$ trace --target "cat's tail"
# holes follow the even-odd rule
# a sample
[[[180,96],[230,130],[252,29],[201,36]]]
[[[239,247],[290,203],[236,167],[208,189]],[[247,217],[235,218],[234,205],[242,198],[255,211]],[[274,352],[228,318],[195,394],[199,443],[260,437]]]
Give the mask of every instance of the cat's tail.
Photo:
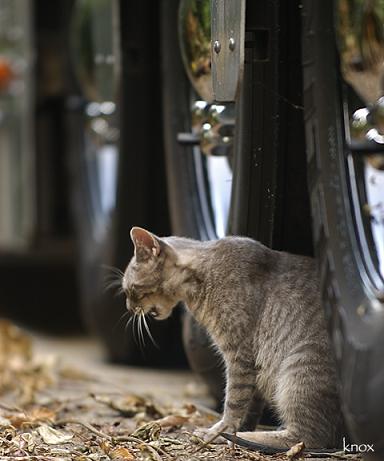
[[[297,438],[293,437],[287,430],[282,430],[280,431],[267,431],[245,432],[240,432],[235,435],[227,433],[221,433],[222,437],[238,445],[251,450],[270,455],[287,452],[291,447],[299,442]],[[301,452],[313,456],[322,457],[337,453],[342,452],[342,448],[338,449],[313,449],[311,450],[305,449]]]

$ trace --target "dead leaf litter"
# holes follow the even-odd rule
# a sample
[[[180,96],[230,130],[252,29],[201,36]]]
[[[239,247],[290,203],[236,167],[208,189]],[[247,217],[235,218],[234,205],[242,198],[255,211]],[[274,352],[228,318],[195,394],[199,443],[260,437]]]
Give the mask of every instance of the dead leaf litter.
[[[299,459],[303,447],[297,445],[289,454],[267,456],[235,446],[208,444],[192,434],[197,426],[208,426],[215,422],[216,414],[188,401],[176,405],[165,404],[149,396],[122,392],[104,385],[102,392],[95,393],[89,384],[97,378],[60,362],[56,357],[38,357],[33,352],[32,341],[25,333],[7,321],[0,321],[0,461],[65,461],[69,460],[78,461],[155,461],[170,460],[187,461],[210,460],[225,461],[229,460],[254,461]],[[359,458],[341,457],[346,460],[354,460]]]

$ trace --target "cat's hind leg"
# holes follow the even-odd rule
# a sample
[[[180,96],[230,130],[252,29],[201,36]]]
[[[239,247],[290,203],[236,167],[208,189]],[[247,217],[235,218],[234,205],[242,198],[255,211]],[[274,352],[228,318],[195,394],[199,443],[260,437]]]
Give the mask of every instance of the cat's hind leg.
[[[298,353],[288,357],[282,365],[274,398],[276,407],[283,424],[299,437],[299,441],[303,441],[307,448],[332,448],[339,445],[339,431],[341,411],[335,384],[336,378],[332,379],[332,371],[325,355],[322,351],[313,351],[308,347],[302,347]]]
[[[259,392],[256,390],[253,394],[252,399],[245,416],[242,421],[240,425],[239,430],[244,431],[250,431],[255,429],[259,423],[262,416],[265,405],[265,403]]]
[[[253,399],[256,393],[256,372],[253,360],[251,356],[248,357],[243,353],[242,357],[237,358],[237,354],[233,352],[233,356],[229,354],[229,359],[226,359],[227,368],[226,373],[227,382],[226,383],[226,395],[224,407],[224,413],[222,419],[208,429],[204,428],[200,428],[195,431],[195,434],[207,441],[221,432],[225,432],[234,433],[239,430],[241,424],[246,418],[248,410],[255,401]],[[217,437],[216,442],[225,443],[224,439]],[[264,403],[258,398],[260,406]]]

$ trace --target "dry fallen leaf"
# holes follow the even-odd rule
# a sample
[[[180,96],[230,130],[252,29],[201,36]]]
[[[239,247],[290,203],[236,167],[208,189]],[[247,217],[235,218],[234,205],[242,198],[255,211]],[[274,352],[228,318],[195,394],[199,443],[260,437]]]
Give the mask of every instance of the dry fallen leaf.
[[[117,447],[109,452],[109,454],[110,458],[114,460],[129,461],[134,461],[136,458],[133,454],[128,448],[122,447]]]
[[[35,407],[28,411],[27,415],[33,422],[38,421],[48,421],[52,422],[54,421],[56,417],[56,413],[50,409],[45,407]]]
[[[6,418],[2,416],[0,416],[0,427],[6,427],[11,425],[12,424],[10,420],[11,419]]]
[[[305,444],[302,442],[300,442],[290,448],[286,453],[287,458],[291,460],[298,456],[300,454],[301,454],[305,447]]]
[[[140,459],[159,461],[166,459],[178,459],[202,461],[235,459],[239,461],[261,461],[265,457],[236,447],[229,452],[226,446],[214,445],[202,447],[197,454],[190,430],[192,426],[206,426],[217,420],[217,415],[213,412],[192,404],[177,405],[167,404],[160,399],[143,395],[121,394],[121,386],[111,390],[110,385],[105,388],[104,378],[92,373],[88,376],[80,370],[64,365],[54,356],[34,356],[29,337],[12,325],[0,320],[0,394],[5,394],[0,409],[0,458],[9,460],[48,459],[83,461],[133,461]],[[95,389],[102,395],[98,397],[91,394],[95,400],[89,399],[90,391]],[[72,424],[76,424],[76,429],[71,430]],[[61,423],[53,425],[59,418]],[[173,431],[167,435],[167,428]],[[93,370],[87,367],[84,371]]]
[[[11,423],[15,428],[19,428],[25,423],[29,420],[26,415],[25,413],[14,413],[16,414],[7,415],[7,417]]]
[[[45,407],[35,407],[27,412],[11,414],[7,415],[7,417],[13,426],[19,429],[22,425],[35,424],[39,422],[53,422],[56,416],[53,411]]]
[[[24,449],[31,453],[34,449],[37,443],[35,437],[30,433],[22,433],[20,437],[23,441],[25,444]]]
[[[65,443],[72,439],[73,438],[73,434],[68,433],[57,430],[46,425],[43,425],[38,428],[38,431],[44,442],[48,444],[58,444]]]
[[[155,421],[158,424],[163,428],[170,427],[176,427],[181,426],[190,419],[188,417],[175,414],[176,415],[170,415]]]
[[[0,320],[0,365],[1,369],[5,365],[9,364],[9,362],[21,361],[30,359],[32,354],[31,339],[24,332],[7,320]]]
[[[187,403],[183,405],[183,410],[184,408],[187,414],[192,414],[196,412],[197,410],[196,406],[195,405],[190,403]]]
[[[111,444],[110,442],[106,440],[102,440],[99,445],[103,452],[107,454],[110,452],[111,448]]]
[[[17,327],[7,321],[0,320],[0,395],[11,391],[17,397],[19,406],[34,403],[36,392],[53,384],[55,375],[53,372],[55,364],[51,360],[48,362],[33,356],[32,343],[30,337]]]
[[[122,415],[126,417],[132,417],[140,413],[143,413],[152,417],[159,417],[163,416],[162,410],[156,406],[153,402],[141,396],[133,395],[134,394],[126,396],[122,398],[111,399],[110,397],[102,395],[91,395],[97,402],[104,404],[117,411]]]
[[[147,441],[151,441],[159,439],[161,431],[161,426],[156,422],[152,421],[150,422],[145,424],[141,426],[133,432],[132,436],[133,436],[142,440]]]

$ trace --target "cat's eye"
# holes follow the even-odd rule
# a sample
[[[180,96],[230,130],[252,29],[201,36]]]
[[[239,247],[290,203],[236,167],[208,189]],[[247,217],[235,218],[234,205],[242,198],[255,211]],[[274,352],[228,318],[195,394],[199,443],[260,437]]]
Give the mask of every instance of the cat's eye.
[[[125,289],[125,293],[127,297],[127,298],[131,299],[135,299],[137,298],[137,294],[136,291],[132,285],[131,287],[127,287],[126,291]]]

